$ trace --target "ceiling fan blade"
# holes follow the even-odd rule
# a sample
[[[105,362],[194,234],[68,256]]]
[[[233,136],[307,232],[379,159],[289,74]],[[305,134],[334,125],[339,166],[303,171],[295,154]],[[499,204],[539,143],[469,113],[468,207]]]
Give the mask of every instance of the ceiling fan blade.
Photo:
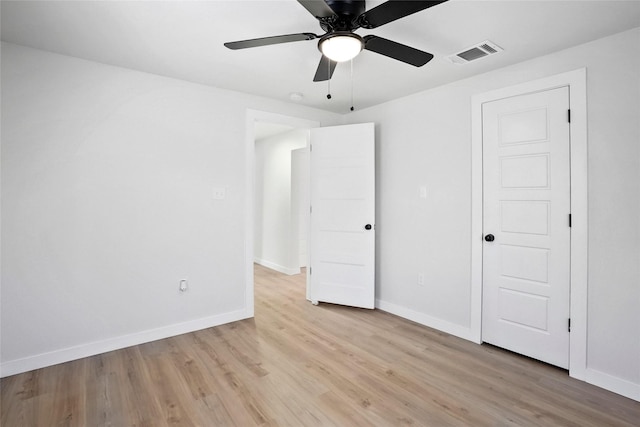
[[[335,13],[324,0],[299,0],[297,1],[315,17],[318,18],[324,18],[329,17],[335,15]]]
[[[318,36],[312,33],[299,33],[297,34],[292,34],[268,37],[245,40],[241,41],[229,42],[223,43],[226,47],[233,50],[256,47],[276,44],[300,41],[316,39]]]
[[[321,59],[315,74],[313,81],[316,82],[330,80],[336,67],[337,62],[331,60],[323,55]]]
[[[383,38],[371,35],[369,35],[364,37],[365,49],[415,66],[419,67],[427,63],[433,58],[432,54]]]
[[[359,22],[361,27],[369,29],[378,27],[393,21],[445,2],[448,0],[436,1],[410,0],[390,0],[362,14],[359,18]]]

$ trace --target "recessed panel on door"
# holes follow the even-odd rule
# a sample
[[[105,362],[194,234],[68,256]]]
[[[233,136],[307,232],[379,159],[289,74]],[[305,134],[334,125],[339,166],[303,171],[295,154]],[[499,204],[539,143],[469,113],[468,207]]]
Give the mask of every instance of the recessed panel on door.
[[[351,177],[364,173],[365,169],[361,165],[348,164],[350,165],[329,167],[323,169],[317,178],[319,180],[317,189],[319,198],[327,200],[347,200],[351,199],[360,200],[365,200],[362,196],[364,190],[366,191],[366,183],[361,180],[355,180]]]
[[[501,201],[500,206],[500,220],[502,232],[527,234],[538,235],[548,235],[549,229],[549,201],[511,201]]]
[[[346,216],[342,214],[342,210],[349,210],[353,212],[361,211],[367,207],[369,201],[357,199],[327,199],[321,200],[322,204],[317,204],[314,208],[314,212],[317,216],[321,216],[323,220],[321,226],[321,231],[339,231],[342,233],[361,233],[365,231],[362,221],[364,220],[356,215],[350,216]]]
[[[507,113],[500,114],[498,118],[499,122],[499,131],[500,145],[534,143],[548,140],[547,112],[547,108],[536,108],[530,110]]]
[[[501,258],[501,274],[502,276],[548,284],[549,250],[544,248],[535,248],[500,244]]]
[[[499,316],[500,320],[514,324],[518,327],[522,326],[527,328],[531,328],[546,332],[548,325],[548,297],[501,288],[499,294]]]
[[[534,154],[536,155],[518,156],[505,156],[500,158],[500,166],[501,184],[502,188],[518,188],[523,189],[527,188],[544,189],[549,187],[549,154]]]

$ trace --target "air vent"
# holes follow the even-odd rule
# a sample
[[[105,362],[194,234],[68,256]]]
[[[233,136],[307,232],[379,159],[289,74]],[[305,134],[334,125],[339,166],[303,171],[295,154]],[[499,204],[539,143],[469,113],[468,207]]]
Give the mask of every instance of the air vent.
[[[501,52],[503,49],[494,43],[488,40],[487,40],[468,48],[456,54],[448,56],[448,58],[452,63],[463,64],[477,60],[481,58]]]

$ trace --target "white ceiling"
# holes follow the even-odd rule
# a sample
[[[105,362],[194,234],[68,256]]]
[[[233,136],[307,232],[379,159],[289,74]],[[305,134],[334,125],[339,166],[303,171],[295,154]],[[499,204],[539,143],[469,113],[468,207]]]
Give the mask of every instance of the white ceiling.
[[[254,137],[255,141],[259,141],[273,136],[292,131],[295,127],[280,124],[264,122],[255,122],[254,133]]]
[[[316,21],[296,0],[222,1],[4,1],[1,5],[1,34],[4,41],[100,62],[217,87],[288,101],[291,93],[303,93],[301,104],[342,113],[349,112],[351,91],[349,63],[339,64],[331,81],[332,100],[326,99],[327,83],[312,81],[320,57],[315,40],[233,51],[225,48],[222,42],[277,35],[304,32],[323,34]],[[353,62],[354,107],[361,109],[403,96],[640,26],[640,1],[554,1],[511,0],[507,1],[451,0],[445,3],[372,30],[357,30],[359,35],[374,34],[435,54],[435,58],[423,67],[417,68],[368,51],[361,53]],[[464,65],[451,64],[445,57],[488,39],[505,48],[504,52]],[[383,1],[368,1],[368,10]]]

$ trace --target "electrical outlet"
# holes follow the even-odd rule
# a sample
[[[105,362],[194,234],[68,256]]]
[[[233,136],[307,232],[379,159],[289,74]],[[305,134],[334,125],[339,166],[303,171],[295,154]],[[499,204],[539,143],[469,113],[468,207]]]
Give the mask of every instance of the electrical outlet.
[[[418,273],[417,278],[417,285],[420,286],[424,286],[424,275],[422,273]]]
[[[179,290],[182,292],[186,292],[188,289],[188,283],[187,279],[181,279],[179,285]]]
[[[216,200],[221,200],[225,199],[226,195],[226,188],[224,187],[216,187],[214,188],[213,189],[213,199]]]

